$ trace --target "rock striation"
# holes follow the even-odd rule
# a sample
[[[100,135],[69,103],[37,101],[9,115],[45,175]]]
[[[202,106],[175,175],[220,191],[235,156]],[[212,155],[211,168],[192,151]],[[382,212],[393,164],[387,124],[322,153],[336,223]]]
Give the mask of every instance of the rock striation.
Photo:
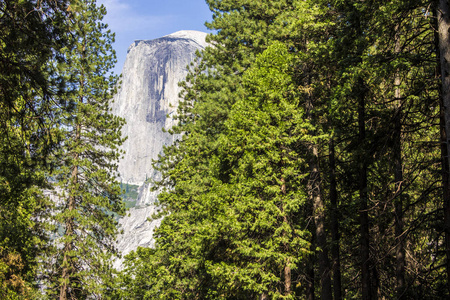
[[[181,90],[178,84],[187,74],[187,65],[194,59],[196,51],[203,49],[206,45],[205,39],[206,33],[195,31],[181,31],[153,40],[137,40],[129,47],[122,73],[121,87],[115,97],[112,108],[114,114],[124,117],[127,123],[123,129],[123,134],[129,137],[122,147],[126,152],[124,157],[119,163],[119,172],[122,182],[131,184],[142,185],[151,173],[151,167],[152,159],[156,159],[163,146],[172,143],[174,137],[162,131],[163,127],[167,129],[173,125],[173,119],[169,117],[176,111],[178,104],[178,95]]]
[[[153,40],[137,40],[129,47],[127,57],[123,67],[121,85],[115,97],[112,107],[113,113],[124,118],[127,124],[123,127],[123,135],[128,137],[122,147],[125,153],[118,166],[121,183],[139,185],[138,197],[134,208],[130,209],[127,216],[119,220],[124,233],[118,237],[117,246],[119,251],[125,255],[139,246],[148,247],[153,246],[153,229],[159,225],[161,220],[150,221],[146,220],[157,210],[154,204],[157,195],[146,182],[147,179],[159,176],[152,168],[152,160],[157,158],[162,151],[164,146],[173,143],[175,137],[162,130],[169,129],[174,125],[174,120],[170,117],[176,112],[179,100],[179,94],[181,90],[178,83],[184,79],[188,71],[186,66],[194,60],[196,51],[201,50],[206,46],[206,33],[195,31],[181,31]],[[120,268],[120,261],[115,265]]]

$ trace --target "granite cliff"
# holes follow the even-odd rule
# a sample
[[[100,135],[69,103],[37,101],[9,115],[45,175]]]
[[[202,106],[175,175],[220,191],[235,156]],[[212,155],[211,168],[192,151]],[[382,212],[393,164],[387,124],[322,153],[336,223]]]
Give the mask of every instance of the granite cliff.
[[[170,128],[174,121],[169,116],[176,112],[180,88],[177,83],[185,78],[187,71],[186,66],[193,60],[196,51],[205,47],[205,33],[194,31],[182,31],[152,40],[142,40],[136,41],[129,47],[127,56],[122,73],[121,87],[114,99],[113,112],[117,115],[124,117],[127,122],[123,129],[123,134],[128,137],[123,146],[126,154],[119,164],[120,180],[132,184],[141,185],[151,173],[151,161],[156,158],[163,146],[173,142],[173,137],[161,131],[162,127]]]
[[[206,33],[195,31],[181,31],[153,40],[137,40],[129,47],[127,56],[122,73],[122,84],[114,99],[113,108],[113,113],[124,118],[127,123],[123,129],[123,135],[129,136],[122,148],[126,153],[120,161],[118,167],[120,176],[119,180],[128,188],[132,188],[136,190],[133,197],[127,199],[132,207],[127,216],[119,221],[124,232],[118,239],[117,245],[120,252],[124,255],[140,246],[147,247],[153,246],[153,229],[160,224],[160,220],[150,222],[146,220],[154,213],[156,208],[153,204],[158,193],[151,191],[146,179],[158,177],[158,173],[152,169],[152,159],[156,159],[162,151],[164,145],[169,145],[177,138],[161,130],[171,128],[175,122],[171,117],[176,111],[178,105],[180,88],[177,83],[183,80],[187,74],[187,66],[195,57],[195,51],[203,49],[206,45],[205,39]]]

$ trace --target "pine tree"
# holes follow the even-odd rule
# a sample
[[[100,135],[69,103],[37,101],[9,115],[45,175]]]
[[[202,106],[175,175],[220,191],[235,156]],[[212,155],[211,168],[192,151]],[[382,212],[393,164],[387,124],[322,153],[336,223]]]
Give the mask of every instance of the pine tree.
[[[118,147],[122,142],[120,129],[123,124],[123,120],[111,114],[109,103],[115,90],[116,78],[108,72],[115,62],[115,54],[111,47],[113,36],[101,21],[106,12],[104,6],[97,6],[95,0],[75,1],[69,8],[73,16],[72,33],[74,40],[74,47],[65,49],[68,63],[61,66],[71,84],[72,89],[65,100],[73,106],[73,110],[69,111],[61,121],[64,138],[64,143],[57,157],[61,163],[58,168],[52,175],[55,179],[55,204],[53,220],[56,227],[55,240],[56,252],[49,260],[50,264],[43,267],[50,271],[49,277],[50,281],[47,292],[50,295],[57,294],[60,299],[99,297],[105,292],[112,275],[112,261],[115,253],[114,240],[117,233],[117,217],[123,213],[123,204],[120,197],[121,191],[116,178],[116,163],[119,156]]]
[[[236,276],[234,285],[250,290],[263,299],[294,298],[294,286],[299,283],[292,275],[309,252],[309,232],[300,229],[304,224],[297,219],[307,199],[305,176],[308,174],[305,153],[311,137],[307,134],[310,127],[305,112],[299,104],[300,98],[295,92],[292,79],[293,61],[285,45],[276,42],[256,58],[255,63],[244,73],[243,80],[245,90],[244,97],[236,102],[231,111],[227,126],[227,137],[223,142],[223,151],[234,166],[229,185],[229,196],[232,200],[227,213],[230,224],[234,224],[228,229],[238,238],[230,243],[230,250],[234,255],[230,257],[230,261],[225,257],[217,263],[217,272],[226,276],[233,271],[242,274]],[[245,274],[254,274],[249,279]]]
[[[280,31],[269,29],[273,25],[273,21],[280,12],[277,8],[290,9],[281,1],[209,1],[210,8],[215,14],[214,20],[208,27],[220,30],[217,35],[208,37],[215,46],[206,49],[202,55],[200,65],[194,67],[186,79],[184,101],[180,104],[179,117],[179,126],[173,129],[175,133],[185,133],[182,140],[165,150],[165,157],[160,160],[160,169],[164,175],[162,183],[167,189],[159,197],[163,212],[167,216],[156,233],[158,237],[158,251],[149,250],[155,263],[132,263],[147,269],[151,269],[158,274],[159,281],[148,279],[149,292],[160,293],[160,297],[175,298],[203,298],[209,295],[220,295],[221,282],[210,276],[206,259],[222,252],[233,239],[227,231],[227,227],[219,228],[213,225],[218,217],[224,215],[224,210],[228,205],[226,184],[229,180],[232,167],[227,160],[218,156],[219,146],[218,141],[225,128],[224,123],[233,104],[242,96],[241,75],[249,67],[255,56],[266,48],[270,40],[281,36]],[[148,257],[143,250],[138,253],[141,258]],[[133,271],[130,266],[130,275],[134,273],[143,274],[139,271]],[[240,294],[244,299],[247,294]]]
[[[334,122],[342,122],[346,116],[351,120],[354,105],[352,91],[356,91],[363,83],[366,89],[364,124],[366,145],[355,139],[358,132],[352,129],[357,120],[336,126],[342,140],[354,141],[347,145],[344,141],[338,148],[341,158],[341,167],[350,178],[361,177],[361,167],[351,167],[351,159],[345,160],[346,152],[354,157],[353,161],[366,162],[368,172],[366,189],[369,199],[367,210],[369,219],[370,271],[366,285],[361,291],[366,293],[366,297],[417,297],[425,292],[424,286],[430,284],[433,280],[417,283],[413,280],[426,273],[431,277],[440,278],[439,273],[425,267],[433,262],[422,255],[402,259],[402,252],[419,253],[410,247],[426,239],[429,244],[441,243],[438,231],[433,232],[426,226],[433,224],[440,213],[433,201],[438,194],[427,192],[439,190],[436,179],[438,169],[433,161],[437,159],[437,148],[435,142],[437,138],[436,115],[437,100],[436,87],[433,77],[433,34],[429,27],[430,23],[429,15],[424,14],[423,3],[412,1],[375,1],[367,4],[372,6],[335,7],[349,18],[339,26],[347,28],[338,34],[341,40],[332,51],[338,55],[341,50],[344,55],[338,59],[343,72],[338,75],[340,82],[334,87],[336,91],[347,91],[337,97],[339,116]],[[347,48],[347,39],[356,26],[352,16],[356,10],[361,16],[370,11],[363,23],[364,31],[352,39],[356,50],[357,38],[363,36],[361,52]],[[344,239],[350,244],[355,240],[350,232],[355,228],[353,224],[345,229]],[[351,199],[351,190],[355,191],[359,188],[348,183],[349,189],[341,188],[341,193]],[[346,79],[362,74],[362,82],[352,83]],[[347,104],[348,113],[341,111]],[[391,275],[397,271],[396,281]],[[355,205],[348,201],[348,207]],[[348,263],[344,269],[350,270]],[[442,282],[441,278],[433,282]],[[355,211],[349,210],[350,216]],[[349,257],[356,257],[355,253]]]
[[[59,102],[59,97],[65,90],[64,79],[55,67],[56,62],[64,60],[60,50],[70,44],[68,37],[69,18],[67,10],[70,1],[61,0],[57,1],[6,0],[0,2],[0,182],[0,298],[11,299],[29,299],[36,289],[36,280],[38,257],[46,249],[45,224],[45,214],[49,203],[42,193],[42,189],[49,187],[44,173],[51,168],[50,157],[60,143],[55,133],[55,124],[62,110],[63,103]]]
[[[434,3],[436,11],[435,16],[437,20],[437,51],[439,60],[438,65],[440,72],[440,101],[443,113],[443,122],[444,128],[442,141],[445,145],[446,149],[443,149],[442,159],[443,161],[443,177],[444,183],[443,200],[444,222],[445,246],[446,259],[447,285],[448,292],[450,295],[450,194],[450,175],[449,177],[450,163],[449,157],[450,149],[449,143],[450,129],[450,85],[449,68],[450,50],[449,46],[450,38],[449,27],[450,15],[450,7],[448,1],[439,0]]]

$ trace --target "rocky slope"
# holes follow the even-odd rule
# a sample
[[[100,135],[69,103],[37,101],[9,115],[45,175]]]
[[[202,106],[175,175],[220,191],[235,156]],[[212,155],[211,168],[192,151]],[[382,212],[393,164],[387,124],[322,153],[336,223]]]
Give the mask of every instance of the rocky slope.
[[[120,221],[124,233],[118,238],[118,248],[124,255],[140,246],[148,247],[153,245],[152,235],[154,227],[160,224],[160,220],[150,222],[146,220],[155,212],[154,202],[158,193],[150,191],[150,187],[145,183],[146,179],[159,175],[152,168],[152,159],[156,159],[162,151],[164,145],[171,144],[175,138],[161,129],[170,129],[175,121],[171,117],[176,111],[179,99],[178,95],[181,90],[178,86],[178,82],[184,79],[187,73],[187,66],[195,57],[195,52],[204,48],[206,33],[195,31],[181,31],[153,40],[142,40],[136,41],[129,47],[127,56],[122,73],[122,83],[113,103],[113,113],[124,118],[128,124],[123,127],[123,134],[129,137],[121,148],[127,152],[119,163],[120,180],[125,184],[137,185],[139,193],[134,207],[129,211],[129,215]]]

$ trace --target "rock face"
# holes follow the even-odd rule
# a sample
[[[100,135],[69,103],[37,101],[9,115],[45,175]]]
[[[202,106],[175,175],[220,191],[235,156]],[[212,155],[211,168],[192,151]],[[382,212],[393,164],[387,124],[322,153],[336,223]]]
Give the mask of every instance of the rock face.
[[[125,183],[140,185],[150,176],[152,159],[156,159],[163,146],[173,142],[173,137],[169,134],[161,132],[163,127],[167,129],[173,125],[173,121],[170,117],[177,109],[179,91],[178,82],[184,79],[187,73],[187,65],[194,59],[196,50],[203,49],[206,45],[205,39],[206,33],[195,31],[181,31],[153,40],[142,40],[136,41],[129,47],[127,56],[122,73],[122,82],[121,87],[115,97],[112,112],[125,118],[127,122],[123,129],[123,134],[129,137],[122,147],[127,152],[119,164],[120,179]]]
[[[153,204],[156,199],[157,192],[151,192],[149,184],[145,184],[146,178],[154,178],[159,175],[152,168],[152,161],[162,152],[163,146],[171,144],[175,138],[168,133],[163,132],[163,128],[168,129],[173,126],[174,121],[170,116],[176,112],[179,100],[178,94],[181,90],[178,86],[178,82],[183,80],[187,74],[187,66],[195,57],[195,51],[203,49],[206,45],[205,39],[206,33],[195,31],[181,31],[153,40],[142,40],[136,41],[129,47],[127,56],[122,73],[122,84],[114,99],[113,113],[124,118],[127,122],[122,131],[128,138],[122,147],[126,152],[118,167],[122,183],[133,184],[139,186],[135,207],[130,210],[128,216],[120,220],[123,232],[118,238],[117,245],[118,249],[122,254],[126,254],[140,246],[147,247],[153,246],[153,229],[160,224],[160,220],[150,222],[146,220],[155,212],[156,208]],[[116,262],[116,267],[120,267],[120,262]]]

